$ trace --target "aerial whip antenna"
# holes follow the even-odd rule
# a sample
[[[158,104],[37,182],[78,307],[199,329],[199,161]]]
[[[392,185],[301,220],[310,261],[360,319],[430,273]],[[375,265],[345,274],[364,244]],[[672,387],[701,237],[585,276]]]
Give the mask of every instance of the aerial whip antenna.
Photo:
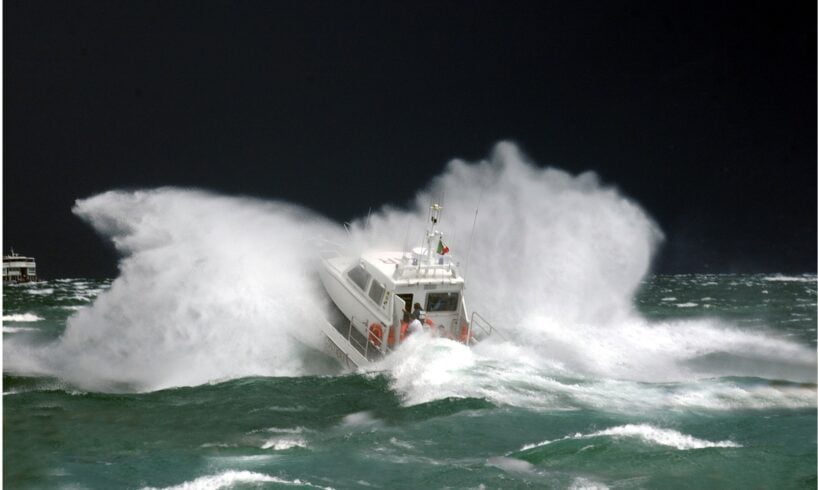
[[[485,184],[481,189],[481,191],[475,211],[472,229],[471,232],[468,244],[468,249],[463,269],[463,276],[465,280],[467,268],[469,264],[472,247],[473,240],[479,208],[485,189]]]

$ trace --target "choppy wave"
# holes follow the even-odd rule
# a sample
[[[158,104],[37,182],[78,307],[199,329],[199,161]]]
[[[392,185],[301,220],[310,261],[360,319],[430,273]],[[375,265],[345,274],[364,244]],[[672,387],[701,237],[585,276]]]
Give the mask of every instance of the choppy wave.
[[[164,487],[164,490],[215,490],[223,488],[227,488],[243,484],[256,486],[266,483],[272,483],[282,485],[328,489],[333,487],[325,487],[317,485],[298,479],[289,480],[261,473],[248,471],[226,471],[213,475],[208,475],[200,477],[192,481],[169,487]],[[158,490],[157,487],[145,487],[145,490]]]
[[[2,332],[5,333],[11,333],[30,332],[37,331],[37,329],[36,328],[28,327],[9,327],[3,326],[2,328]]]
[[[261,447],[263,449],[271,449],[277,451],[285,450],[297,447],[304,448],[308,447],[308,443],[305,439],[297,437],[277,437],[266,440]]]
[[[681,450],[685,450],[709,448],[739,448],[743,446],[728,440],[720,441],[710,441],[696,438],[675,430],[657,427],[647,424],[627,424],[586,434],[578,433],[554,440],[548,440],[523,446],[519,451],[525,451],[568,440],[592,439],[597,437],[630,438],[638,439],[648,444],[653,444],[671,447]]]
[[[816,284],[816,278],[814,275],[810,276],[806,275],[802,276],[794,276],[777,275],[773,276],[768,276],[763,279],[767,281],[782,282],[803,282]]]
[[[571,410],[579,408],[590,408],[627,413],[637,410],[698,409],[721,411],[749,409],[786,408],[802,408],[815,406],[816,388],[814,384],[772,383],[757,378],[739,379],[717,377],[702,379],[690,373],[685,381],[663,382],[616,379],[609,376],[583,376],[561,364],[513,343],[485,343],[472,349],[450,340],[427,337],[409,338],[401,349],[372,369],[390,371],[392,388],[402,395],[405,405],[416,405],[444,398],[482,398],[497,404],[548,410]],[[636,359],[633,367],[650,366],[649,359]]]
[[[574,479],[569,487],[568,486],[569,490],[607,490],[610,488],[605,484],[586,478],[582,477],[578,477]]]
[[[43,320],[44,318],[32,313],[23,313],[21,314],[11,314],[2,316],[2,322],[35,322]]]

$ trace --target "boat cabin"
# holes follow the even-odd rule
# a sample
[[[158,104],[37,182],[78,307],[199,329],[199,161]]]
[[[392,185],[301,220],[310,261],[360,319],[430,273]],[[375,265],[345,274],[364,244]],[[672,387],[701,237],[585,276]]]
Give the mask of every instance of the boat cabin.
[[[421,305],[423,325],[434,334],[464,341],[468,332],[467,313],[463,296],[464,281],[450,257],[441,256],[432,264],[424,261],[425,251],[416,249],[411,252],[378,252],[366,253],[358,258],[337,257],[326,260],[324,284],[335,305],[359,332],[383,351],[397,346],[408,334],[407,329],[416,305]]]
[[[3,256],[3,283],[23,283],[37,280],[36,267],[35,259],[31,257],[20,256],[12,250],[9,255]]]
[[[324,258],[320,272],[321,280],[338,314],[327,333],[330,343],[343,353],[339,358],[346,356],[347,361],[358,366],[395,348],[410,334],[409,326],[413,317],[422,316],[422,326],[435,335],[470,344],[473,340],[471,326],[463,295],[464,279],[443,241],[443,234],[435,228],[442,208],[434,204],[430,210],[431,229],[427,231],[424,244],[409,251],[371,251],[357,257],[339,256]],[[364,357],[349,360],[359,355]]]

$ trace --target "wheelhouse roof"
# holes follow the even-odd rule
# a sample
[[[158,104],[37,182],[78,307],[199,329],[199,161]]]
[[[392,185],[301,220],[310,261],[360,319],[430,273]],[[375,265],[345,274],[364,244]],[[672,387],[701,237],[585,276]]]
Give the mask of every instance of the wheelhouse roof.
[[[412,265],[412,253],[396,251],[378,251],[376,252],[366,252],[359,257],[341,256],[325,259],[328,265],[340,275],[345,275],[355,266],[362,264],[365,270],[390,290],[422,284],[435,284],[443,286],[449,285],[459,290],[464,283],[463,277],[459,275],[457,264],[448,256],[443,257],[442,264],[432,264]]]
[[[456,265],[447,257],[438,265],[412,265],[411,253],[390,251],[386,252],[369,252],[362,255],[361,260],[369,272],[390,286],[396,287],[420,284],[461,285],[465,282],[458,273]]]

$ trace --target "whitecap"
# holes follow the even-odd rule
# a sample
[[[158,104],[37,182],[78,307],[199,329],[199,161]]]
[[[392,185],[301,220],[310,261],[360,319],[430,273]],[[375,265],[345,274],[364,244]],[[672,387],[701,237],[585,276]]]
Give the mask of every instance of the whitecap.
[[[18,314],[2,315],[2,322],[34,322],[43,320],[44,318],[32,313],[21,313],[23,314]]]
[[[307,441],[302,438],[277,437],[268,440],[260,447],[263,449],[272,449],[277,451],[290,449],[296,447],[307,448],[308,446]]]
[[[371,412],[365,411],[350,414],[344,417],[342,421],[342,426],[348,428],[365,428],[378,427],[382,425],[381,421],[372,416]]]
[[[678,303],[674,306],[681,308],[685,308],[694,307],[698,306],[698,304],[693,302],[688,302],[686,303]]]
[[[38,329],[31,327],[9,327],[3,326],[2,328],[2,332],[5,333],[17,333],[27,331],[37,331]]]
[[[288,428],[272,427],[254,430],[249,432],[250,433],[268,432],[273,433],[296,434],[302,433],[305,430],[304,427],[298,426],[296,427]]]
[[[407,442],[403,441],[400,440],[395,437],[391,437],[393,438],[390,438],[389,442],[394,445],[405,449],[413,449],[414,447],[413,445]]]
[[[719,441],[710,441],[693,437],[675,430],[657,427],[647,424],[628,424],[586,434],[578,433],[554,440],[549,440],[523,446],[519,451],[524,451],[568,440],[580,440],[606,436],[614,438],[634,438],[650,444],[673,447],[679,450],[685,450],[711,448],[739,448],[743,446],[729,440]]]
[[[531,463],[519,459],[506,457],[492,457],[487,460],[486,464],[503,470],[512,473],[536,473],[536,467]]]
[[[577,477],[568,488],[571,490],[607,490],[610,488],[606,485],[586,478],[581,477]]]
[[[253,485],[259,485],[265,483],[275,483],[284,485],[301,486],[315,488],[331,489],[333,487],[324,487],[312,484],[303,480],[298,479],[288,480],[273,476],[261,473],[248,471],[238,471],[230,470],[214,475],[208,475],[197,478],[191,481],[168,487],[164,487],[164,490],[215,490],[242,484]],[[159,487],[145,487],[144,490],[157,490]]]
[[[769,276],[762,278],[767,281],[782,282],[803,282],[816,283],[816,276],[794,276],[777,275],[773,276]]]
[[[235,444],[223,443],[205,443],[198,446],[201,448],[226,448],[237,447],[237,445]]]

